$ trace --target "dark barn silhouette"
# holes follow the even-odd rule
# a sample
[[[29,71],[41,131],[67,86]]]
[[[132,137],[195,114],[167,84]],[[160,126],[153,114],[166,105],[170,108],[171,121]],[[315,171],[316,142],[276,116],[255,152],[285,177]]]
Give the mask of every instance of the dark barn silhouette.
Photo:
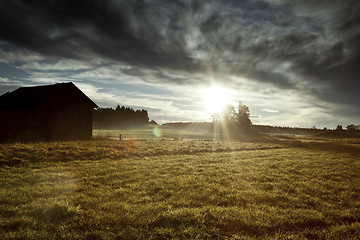
[[[99,107],[79,89],[72,82],[51,85],[31,87],[22,87],[0,96],[0,122],[1,126],[0,137],[0,142],[6,142],[21,141],[25,142],[32,141],[80,140],[89,139],[92,135],[92,127],[93,109]]]

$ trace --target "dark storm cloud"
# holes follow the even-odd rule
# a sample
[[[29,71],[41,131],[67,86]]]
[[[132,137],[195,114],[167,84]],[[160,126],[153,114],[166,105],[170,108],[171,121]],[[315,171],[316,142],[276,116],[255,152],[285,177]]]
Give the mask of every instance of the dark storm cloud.
[[[152,26],[158,22],[153,21],[149,23],[143,15],[146,14],[143,4],[139,1],[105,1],[87,0],[69,1],[65,0],[41,1],[5,1],[0,2],[0,18],[1,38],[17,46],[23,47],[48,56],[76,58],[86,58],[90,56],[97,56],[129,63],[148,66],[154,65],[175,67],[177,59],[184,61],[187,57],[178,52],[160,52],[156,46],[152,46],[160,37],[157,30]],[[138,33],[132,22],[140,23],[146,25],[145,32]]]
[[[181,1],[101,0],[51,0],[47,1],[13,0],[2,0],[0,4],[0,38],[14,47],[20,47],[45,56],[86,60],[94,58],[100,58],[113,63],[128,64],[139,68],[158,69],[166,69],[157,73],[160,81],[188,84],[194,81],[203,81],[203,78],[194,78],[172,77],[163,71],[184,72],[184,76],[189,73],[210,72],[220,77],[226,74],[241,76],[262,83],[269,83],[279,88],[301,90],[313,94],[320,99],[348,104],[360,102],[360,96],[355,89],[359,89],[360,29],[360,1],[334,1],[330,0],[304,1],[269,0],[265,1],[222,1],[218,0],[203,1],[187,0]],[[139,75],[141,71],[122,70],[125,73]],[[296,77],[288,76],[291,71]]]
[[[271,8],[269,4],[263,3],[253,3],[245,1],[226,1],[226,5],[220,1],[112,1],[82,0],[74,1],[64,0],[34,1],[6,0],[1,2],[0,15],[1,38],[17,46],[23,47],[48,56],[76,58],[86,58],[90,55],[147,67],[167,67],[173,69],[183,69],[187,71],[199,71],[210,65],[218,63],[219,59],[223,60],[222,52],[227,51],[240,50],[240,42],[243,37],[241,31],[243,26],[248,27],[256,21],[265,21],[271,17]],[[192,54],[201,51],[210,54],[206,59],[199,59]],[[265,14],[261,11],[269,9],[269,13]],[[245,16],[239,17],[239,12]],[[199,29],[198,35],[194,34]],[[226,29],[231,25],[233,25],[230,29]]]

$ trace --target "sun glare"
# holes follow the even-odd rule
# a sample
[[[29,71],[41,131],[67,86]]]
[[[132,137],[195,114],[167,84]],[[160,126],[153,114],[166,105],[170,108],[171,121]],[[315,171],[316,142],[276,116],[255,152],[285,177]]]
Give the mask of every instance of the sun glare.
[[[229,89],[219,86],[216,85],[209,88],[202,89],[201,91],[202,101],[203,101],[203,105],[208,112],[211,113],[218,113],[222,112],[225,107],[230,104],[231,104],[231,92]]]

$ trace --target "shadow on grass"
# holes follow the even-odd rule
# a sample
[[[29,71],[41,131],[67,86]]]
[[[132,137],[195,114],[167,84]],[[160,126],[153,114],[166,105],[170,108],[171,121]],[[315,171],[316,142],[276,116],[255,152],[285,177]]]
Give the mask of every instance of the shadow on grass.
[[[286,146],[290,147],[294,147],[298,148],[319,151],[323,151],[335,153],[344,153],[359,154],[360,152],[360,144],[358,143],[348,143],[345,141],[328,140],[324,141],[312,140],[305,140],[307,141],[301,140],[297,140],[293,139],[294,140],[276,140],[273,142],[282,143]]]

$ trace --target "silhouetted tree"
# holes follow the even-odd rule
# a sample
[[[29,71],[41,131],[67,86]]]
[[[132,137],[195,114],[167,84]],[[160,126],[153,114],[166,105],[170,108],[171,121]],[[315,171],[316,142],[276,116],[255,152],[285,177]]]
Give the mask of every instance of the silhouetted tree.
[[[152,119],[149,123],[151,124],[158,125],[158,123],[154,120]]]
[[[221,115],[213,115],[213,122],[210,126],[210,131],[222,134],[224,133],[232,135],[241,134],[247,133],[245,134],[253,133],[250,127],[251,124],[249,108],[245,105],[243,103],[239,102],[237,109],[232,105],[228,105],[223,111]]]
[[[360,129],[359,126],[353,125],[355,124],[349,124],[351,125],[347,125],[346,130],[349,131],[356,131]]]
[[[339,131],[340,131],[344,130],[342,126],[343,125],[337,125],[336,129],[334,130]]]
[[[222,120],[226,122],[230,122],[234,123],[235,122],[242,126],[250,126],[252,123],[250,119],[250,112],[248,107],[241,102],[239,102],[238,106],[237,111],[236,111],[234,106],[230,105],[227,106],[224,110],[222,114]]]
[[[226,122],[236,122],[237,120],[237,114],[234,107],[235,106],[229,105],[227,106],[226,106],[222,113],[222,120],[224,120]]]
[[[239,102],[237,116],[237,121],[240,125],[245,126],[250,126],[252,123],[250,119],[250,111],[248,107],[244,104],[241,102]]]

